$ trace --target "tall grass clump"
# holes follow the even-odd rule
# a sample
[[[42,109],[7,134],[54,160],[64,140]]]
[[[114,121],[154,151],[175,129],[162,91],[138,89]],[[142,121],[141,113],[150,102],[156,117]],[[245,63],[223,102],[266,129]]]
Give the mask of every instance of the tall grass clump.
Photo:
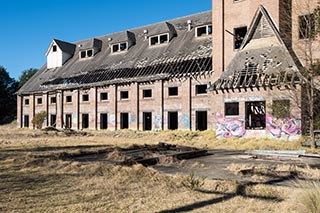
[[[319,213],[320,211],[320,181],[302,181],[298,183],[298,185],[303,188],[302,189],[301,193],[299,193],[297,199],[296,197],[296,202],[299,203],[300,209],[301,207],[301,212],[315,213]]]

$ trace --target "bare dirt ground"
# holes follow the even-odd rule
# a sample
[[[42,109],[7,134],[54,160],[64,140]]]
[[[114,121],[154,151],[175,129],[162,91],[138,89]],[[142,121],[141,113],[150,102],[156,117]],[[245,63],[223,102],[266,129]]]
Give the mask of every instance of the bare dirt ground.
[[[92,132],[88,135],[67,136],[63,133],[21,129],[16,129],[14,124],[0,127],[0,212],[309,212],[302,201],[301,195],[306,189],[305,185],[301,183],[301,179],[319,183],[320,175],[320,170],[306,166],[307,162],[292,160],[287,161],[250,159],[240,150],[253,149],[301,149],[299,141],[295,142],[275,141],[270,140],[242,139],[216,140],[213,131],[200,132],[178,131],[148,132],[123,131],[115,132]],[[160,141],[173,144],[210,148],[211,155],[190,160],[163,162],[153,167],[145,167],[141,165],[123,166],[105,163],[103,156],[100,152],[111,147],[129,147],[133,145],[156,144]],[[95,154],[82,160],[64,157],[89,152]]]

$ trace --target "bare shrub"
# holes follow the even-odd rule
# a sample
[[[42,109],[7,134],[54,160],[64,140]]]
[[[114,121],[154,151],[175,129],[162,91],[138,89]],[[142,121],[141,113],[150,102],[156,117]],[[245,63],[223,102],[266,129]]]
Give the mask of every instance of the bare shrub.
[[[32,122],[34,126],[38,129],[41,129],[42,127],[42,125],[44,121],[47,116],[47,112],[46,111],[42,111],[40,112],[34,115],[36,116],[32,119],[31,123]]]

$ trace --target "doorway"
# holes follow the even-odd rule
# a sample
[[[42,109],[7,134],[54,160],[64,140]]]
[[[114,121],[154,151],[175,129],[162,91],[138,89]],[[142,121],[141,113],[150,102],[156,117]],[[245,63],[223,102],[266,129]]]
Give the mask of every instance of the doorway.
[[[107,113],[101,113],[100,116],[100,129],[107,129],[108,127],[108,118]]]
[[[29,127],[29,115],[24,115],[24,127]]]
[[[168,112],[168,129],[170,130],[174,130],[178,129],[178,112],[174,111],[175,112]]]
[[[150,112],[143,112],[143,129],[144,131],[148,131],[152,130],[152,113]]]
[[[89,114],[82,114],[82,129],[84,129],[89,128]]]
[[[207,111],[196,111],[196,130],[202,131],[207,130]]]
[[[129,113],[120,113],[120,129],[128,129],[129,127]]]
[[[50,117],[50,126],[55,127],[56,127],[56,115],[55,114],[51,114]]]
[[[65,128],[67,128],[71,129],[72,127],[72,114],[66,114],[65,117]]]

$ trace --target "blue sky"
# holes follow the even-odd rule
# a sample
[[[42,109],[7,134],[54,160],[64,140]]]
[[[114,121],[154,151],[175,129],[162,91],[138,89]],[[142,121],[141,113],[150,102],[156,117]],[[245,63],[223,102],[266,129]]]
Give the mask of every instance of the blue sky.
[[[205,11],[211,10],[211,0],[163,0],[159,1],[145,0],[38,0],[0,0],[0,25],[1,29],[0,36],[0,65],[6,68],[11,77],[18,79],[22,71],[31,68],[39,68],[46,62],[45,52],[52,39],[55,38],[70,42],[75,42],[81,40],[137,27],[165,20],[179,17]]]

